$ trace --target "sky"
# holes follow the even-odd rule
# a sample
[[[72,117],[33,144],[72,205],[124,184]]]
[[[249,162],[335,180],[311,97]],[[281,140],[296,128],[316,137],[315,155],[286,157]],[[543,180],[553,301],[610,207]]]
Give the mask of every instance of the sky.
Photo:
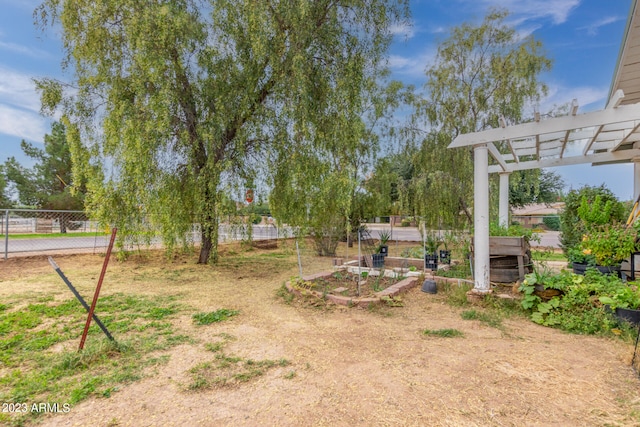
[[[549,94],[540,104],[539,110],[543,112],[577,99],[580,113],[598,110],[605,107],[632,0],[410,0],[411,22],[394,27],[395,38],[390,50],[389,63],[393,78],[420,88],[425,84],[425,71],[433,61],[439,43],[447,38],[450,29],[464,22],[473,23],[481,22],[488,11],[493,7],[506,8],[511,14],[508,21],[523,36],[531,35],[542,42],[546,54],[553,62],[552,70],[542,75],[541,79],[549,86]],[[54,28],[38,29],[33,22],[33,12],[40,2],[32,0],[0,0],[0,125],[0,163],[12,155],[25,166],[31,165],[31,160],[22,154],[20,143],[23,139],[37,145],[43,144],[44,135],[50,131],[51,119],[39,115],[40,103],[33,82],[34,78],[51,77],[69,81],[71,76],[63,74],[60,66],[63,53],[59,35]],[[633,168],[630,164],[601,166],[579,165],[552,169],[565,180],[566,190],[584,185],[607,185],[621,200],[630,200],[633,194]]]

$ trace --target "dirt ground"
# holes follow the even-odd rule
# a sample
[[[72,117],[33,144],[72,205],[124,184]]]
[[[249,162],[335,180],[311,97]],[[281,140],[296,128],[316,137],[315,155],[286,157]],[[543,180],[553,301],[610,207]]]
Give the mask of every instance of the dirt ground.
[[[111,263],[103,285],[103,295],[116,292],[136,294],[177,294],[196,311],[212,311],[223,307],[240,311],[232,320],[203,327],[194,326],[189,312],[177,319],[177,326],[196,338],[197,342],[172,348],[168,364],[154,368],[144,379],[123,387],[109,398],[91,398],[74,406],[69,413],[43,417],[42,426],[494,426],[565,426],[640,425],[640,380],[630,366],[634,346],[618,340],[566,334],[517,317],[504,320],[505,330],[494,329],[478,321],[462,320],[460,314],[465,309],[446,305],[444,294],[426,294],[416,288],[403,295],[404,307],[371,310],[340,307],[321,309],[298,303],[288,304],[275,294],[284,281],[298,273],[294,252],[284,257],[275,257],[266,268],[235,258],[216,267],[195,265],[195,256],[168,261],[159,256]],[[223,332],[237,338],[226,347],[229,353],[252,359],[287,359],[292,364],[271,370],[252,381],[230,387],[188,391],[189,369],[214,357],[203,346]],[[43,256],[0,261],[0,301],[13,293],[55,294],[57,299],[71,296]],[[92,294],[104,258],[94,255],[67,255],[54,257],[65,273],[85,296]],[[465,334],[460,338],[442,338],[422,335],[424,329],[456,328]],[[305,259],[305,274],[330,269],[331,259]]]

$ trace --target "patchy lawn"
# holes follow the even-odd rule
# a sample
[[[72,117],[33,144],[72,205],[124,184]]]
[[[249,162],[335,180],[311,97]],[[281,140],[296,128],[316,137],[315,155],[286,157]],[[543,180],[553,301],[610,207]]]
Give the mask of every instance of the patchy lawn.
[[[152,425],[271,425],[288,426],[311,425],[413,425],[417,426],[524,425],[636,425],[640,423],[640,379],[630,367],[633,345],[620,339],[572,335],[536,325],[513,310],[451,305],[453,291],[430,295],[416,288],[403,295],[404,307],[377,307],[370,310],[328,306],[319,301],[293,299],[282,291],[283,282],[298,274],[297,257],[292,249],[242,251],[238,246],[226,246],[219,267],[195,265],[195,256],[181,256],[168,260],[159,253],[132,256],[126,261],[111,260],[96,311],[118,342],[112,345],[94,325],[83,354],[76,351],[86,315],[44,257],[16,258],[0,262],[0,385],[0,424],[87,426]],[[97,255],[55,256],[57,263],[89,303],[104,259]],[[306,250],[303,260],[304,274],[331,269],[331,259],[314,257]],[[26,404],[26,413],[9,413],[17,404]]]

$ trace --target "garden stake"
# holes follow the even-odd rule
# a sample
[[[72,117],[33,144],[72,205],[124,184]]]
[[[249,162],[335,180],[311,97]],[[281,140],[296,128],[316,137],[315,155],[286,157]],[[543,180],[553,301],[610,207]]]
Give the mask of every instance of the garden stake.
[[[99,295],[100,290],[104,277],[109,260],[111,252],[115,239],[117,228],[113,228],[111,235],[111,237],[104,262],[92,303],[84,329],[79,347],[79,351],[83,349],[86,338],[91,321]]]
[[[72,284],[64,274],[56,263],[50,255],[48,258],[49,262],[54,269],[62,279],[77,299],[85,309],[88,313],[90,310],[90,308],[82,296],[80,295]],[[115,341],[115,340],[104,325],[100,320],[94,312],[93,318],[98,325],[105,334],[110,340]]]

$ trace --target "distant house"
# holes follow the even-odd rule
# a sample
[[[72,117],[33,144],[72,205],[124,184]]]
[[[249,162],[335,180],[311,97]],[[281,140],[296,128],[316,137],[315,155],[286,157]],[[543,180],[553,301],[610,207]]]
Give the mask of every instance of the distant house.
[[[564,202],[558,202],[547,205],[548,204],[534,204],[528,205],[523,208],[514,208],[511,216],[512,222],[516,222],[527,228],[549,228],[544,225],[544,217],[552,216],[553,217],[558,217],[559,213],[565,206]]]

